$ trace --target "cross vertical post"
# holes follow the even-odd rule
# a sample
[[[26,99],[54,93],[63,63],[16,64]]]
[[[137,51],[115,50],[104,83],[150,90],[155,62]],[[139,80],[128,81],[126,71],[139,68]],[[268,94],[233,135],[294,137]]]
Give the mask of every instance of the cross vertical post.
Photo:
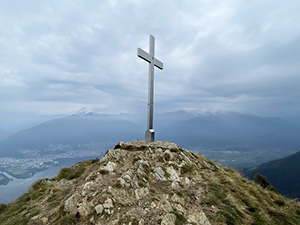
[[[145,133],[145,141],[148,142],[153,142],[155,139],[155,132],[153,128],[153,111],[154,91],[154,66],[162,70],[163,68],[163,63],[156,59],[155,56],[155,50],[154,52],[155,46],[155,38],[151,35],[150,34],[149,41],[149,53],[146,52],[139,48],[137,50],[137,56],[143,59],[149,63],[148,76],[148,106],[147,125],[147,129]]]

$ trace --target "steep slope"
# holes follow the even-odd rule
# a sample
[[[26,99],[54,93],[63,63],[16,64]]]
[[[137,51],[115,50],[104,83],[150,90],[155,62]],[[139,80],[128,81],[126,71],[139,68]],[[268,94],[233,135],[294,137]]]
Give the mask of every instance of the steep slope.
[[[5,139],[0,142],[0,156],[11,156],[15,157],[20,156],[20,149],[38,149],[42,150],[46,148],[50,145],[81,145],[91,143],[103,143],[108,142],[115,143],[121,138],[128,141],[136,140],[135,137],[139,137],[137,126],[131,122],[125,120],[121,120],[107,116],[90,114],[92,115],[74,115],[49,121],[25,130],[19,132]]]
[[[240,176],[238,172],[218,165],[190,151],[185,150],[173,143],[163,142],[146,143],[142,141],[128,143],[119,142],[112,150],[108,150],[101,160],[93,160],[82,162],[61,170],[57,177],[51,179],[45,178],[33,185],[26,194],[16,201],[7,205],[0,205],[0,224],[106,224],[162,224],[166,225],[181,224],[300,224],[300,207],[299,203],[267,190]]]
[[[280,193],[291,198],[296,198],[300,199],[300,175],[299,177],[300,171],[300,151],[292,155],[282,159],[272,161],[253,168],[243,170],[244,175],[252,179],[257,173],[261,174],[267,178],[277,190]]]

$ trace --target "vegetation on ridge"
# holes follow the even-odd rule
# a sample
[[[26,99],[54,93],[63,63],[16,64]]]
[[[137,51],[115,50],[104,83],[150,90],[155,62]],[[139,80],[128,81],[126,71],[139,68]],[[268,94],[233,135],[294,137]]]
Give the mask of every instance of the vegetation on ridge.
[[[21,198],[7,205],[0,205],[0,224],[6,225],[13,224],[112,224],[168,224],[196,224],[300,224],[300,205],[297,203],[244,178],[235,170],[226,168],[206,159],[199,155],[176,146],[175,144],[163,142],[145,143],[140,141],[131,143],[120,143],[106,153],[101,160],[91,160],[78,163],[69,168],[62,169],[56,177],[51,179],[45,178],[35,183]]]

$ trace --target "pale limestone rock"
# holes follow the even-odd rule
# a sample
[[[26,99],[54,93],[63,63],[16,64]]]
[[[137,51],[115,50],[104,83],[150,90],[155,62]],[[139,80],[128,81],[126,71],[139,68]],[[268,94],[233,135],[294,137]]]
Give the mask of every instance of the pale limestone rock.
[[[117,160],[118,162],[121,158],[122,157],[126,156],[126,153],[123,151],[119,149],[114,149],[116,150],[110,151],[109,157],[110,156],[109,158],[112,158]]]
[[[88,203],[82,203],[77,206],[79,206],[77,210],[81,216],[88,216],[92,211]]]
[[[185,177],[185,184],[188,185],[190,184],[190,179],[187,177]]]
[[[121,177],[123,179],[128,183],[130,183],[131,179],[132,181],[133,173],[133,172],[130,168],[129,170],[123,173]]]
[[[152,201],[150,207],[153,209],[157,207],[157,205],[153,202]]]
[[[163,153],[163,152],[162,148],[158,148],[156,151],[158,152],[156,153]]]
[[[113,195],[115,195],[116,191],[112,186],[108,186],[107,191],[107,193],[109,193]]]
[[[177,190],[180,188],[180,184],[176,181],[173,181],[171,184],[172,189]]]
[[[191,158],[195,160],[197,159],[192,153],[192,152],[188,150],[184,150],[184,153],[190,157]]]
[[[103,177],[98,171],[97,174],[96,182],[99,183],[103,180]]]
[[[98,205],[94,208],[97,214],[102,214],[102,213],[104,209],[103,205],[101,204]]]
[[[113,214],[114,212],[114,210],[110,209],[104,209],[105,212],[109,215]]]
[[[134,142],[128,142],[127,145],[131,145],[137,147],[145,146],[146,147],[151,147],[155,149],[157,148],[170,149],[174,148],[178,148],[178,147],[175,143],[167,142],[158,141],[146,143],[145,141],[136,141]]]
[[[163,200],[168,200],[169,198],[169,194],[163,194],[162,199]]]
[[[135,195],[137,200],[143,199],[145,197],[149,194],[149,192],[148,188],[140,188],[135,190]]]
[[[128,187],[131,185],[125,181],[122,177],[118,178],[119,181],[121,186],[124,187]]]
[[[140,219],[140,220],[138,224],[139,225],[144,225],[145,224],[144,219]]]
[[[189,220],[193,223],[195,223],[201,225],[211,225],[204,212],[202,211],[196,213],[195,214],[189,215],[188,216]]]
[[[166,152],[163,152],[169,154],[171,159],[173,159],[173,155],[171,151],[168,149],[164,151]]]
[[[109,161],[104,168],[103,166],[102,169],[110,172],[116,171],[115,170],[117,166],[117,164],[113,162]]]
[[[136,174],[131,181],[130,185],[134,188],[138,188],[139,187],[138,180],[136,176]]]
[[[180,181],[179,175],[178,175],[176,171],[173,167],[172,165],[171,167],[167,167],[167,171],[170,175],[169,179],[173,181]]]
[[[89,221],[91,224],[95,224],[95,219],[93,215],[89,220]]]
[[[137,174],[143,175],[147,175],[146,174],[142,166],[143,165],[140,165],[137,171]]]
[[[49,220],[47,219],[49,218],[43,217],[42,216],[41,220],[43,224],[47,224]]]
[[[176,194],[174,194],[171,199],[171,201],[176,202],[174,203],[179,203],[183,205],[184,205],[184,198],[180,197]]]
[[[78,193],[74,193],[71,197],[66,200],[64,205],[64,209],[66,212],[75,213],[77,210],[77,204],[79,201],[81,197],[82,196]]]
[[[44,225],[48,224],[49,221],[48,218],[39,216],[39,215],[32,217],[28,223],[28,225]]]
[[[226,172],[220,165],[216,164],[215,163],[215,167],[217,170],[221,170],[221,171],[226,173]]]
[[[85,196],[89,193],[91,192],[89,191],[93,188],[94,184],[94,181],[90,181],[86,183],[83,185],[83,188],[82,195]]]
[[[129,169],[129,170],[123,173],[121,177],[124,181],[127,181],[125,182],[129,184],[134,188],[139,187],[138,181],[136,175],[134,175],[134,173],[132,169]],[[129,185],[127,185],[121,180],[120,181],[121,182],[121,186],[123,182],[123,186],[129,187]]]
[[[153,152],[151,148],[149,147],[147,151],[146,149],[146,153],[151,154],[153,154]]]
[[[174,204],[174,208],[179,212],[183,214],[185,214],[186,210],[183,208],[181,204]]]
[[[86,183],[83,185],[83,190],[89,190],[93,187],[94,183],[94,181],[90,181]]]
[[[201,225],[211,225],[209,221],[206,216],[206,215],[202,210],[200,213],[200,221],[199,221]]]
[[[212,170],[213,170],[213,167],[208,163],[204,160],[202,160],[202,162],[203,166]]]
[[[108,198],[103,204],[104,209],[109,209],[113,208],[113,202],[111,198]]]
[[[221,210],[219,208],[213,205],[212,205],[210,209],[210,211],[212,211],[213,213],[217,213]]]
[[[173,210],[171,203],[167,200],[164,200],[159,203],[159,208],[165,211],[169,212]]]
[[[169,213],[167,214],[162,218],[161,225],[175,225],[176,219],[176,215],[172,214],[173,213]]]
[[[191,163],[191,160],[182,152],[180,152],[180,154],[182,157],[187,163]]]
[[[158,167],[153,170],[156,177],[161,180],[166,180],[165,174],[162,168],[160,167]]]
[[[54,185],[58,188],[59,188],[70,185],[72,182],[68,180],[64,179],[62,179]]]

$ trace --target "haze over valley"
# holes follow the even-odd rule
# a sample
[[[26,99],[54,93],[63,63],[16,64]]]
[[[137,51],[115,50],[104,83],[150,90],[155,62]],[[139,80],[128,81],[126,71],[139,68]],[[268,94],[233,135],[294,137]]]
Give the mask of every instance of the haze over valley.
[[[0,184],[7,185],[14,179],[26,179],[34,176],[38,173],[56,168],[57,170],[47,176],[53,176],[59,168],[84,159],[101,158],[105,151],[120,141],[132,141],[144,139],[145,120],[140,116],[134,116],[125,114],[115,115],[101,115],[89,113],[69,116],[44,122],[38,125],[15,133],[0,141],[0,178]],[[202,114],[179,111],[156,115],[155,127],[157,131],[155,139],[174,142],[185,148],[193,150],[209,158],[226,166],[238,168],[252,167],[272,160],[281,158],[292,154],[299,150],[300,142],[297,135],[300,129],[297,124],[285,119],[277,118],[267,118],[231,112],[214,114],[210,113]]]

